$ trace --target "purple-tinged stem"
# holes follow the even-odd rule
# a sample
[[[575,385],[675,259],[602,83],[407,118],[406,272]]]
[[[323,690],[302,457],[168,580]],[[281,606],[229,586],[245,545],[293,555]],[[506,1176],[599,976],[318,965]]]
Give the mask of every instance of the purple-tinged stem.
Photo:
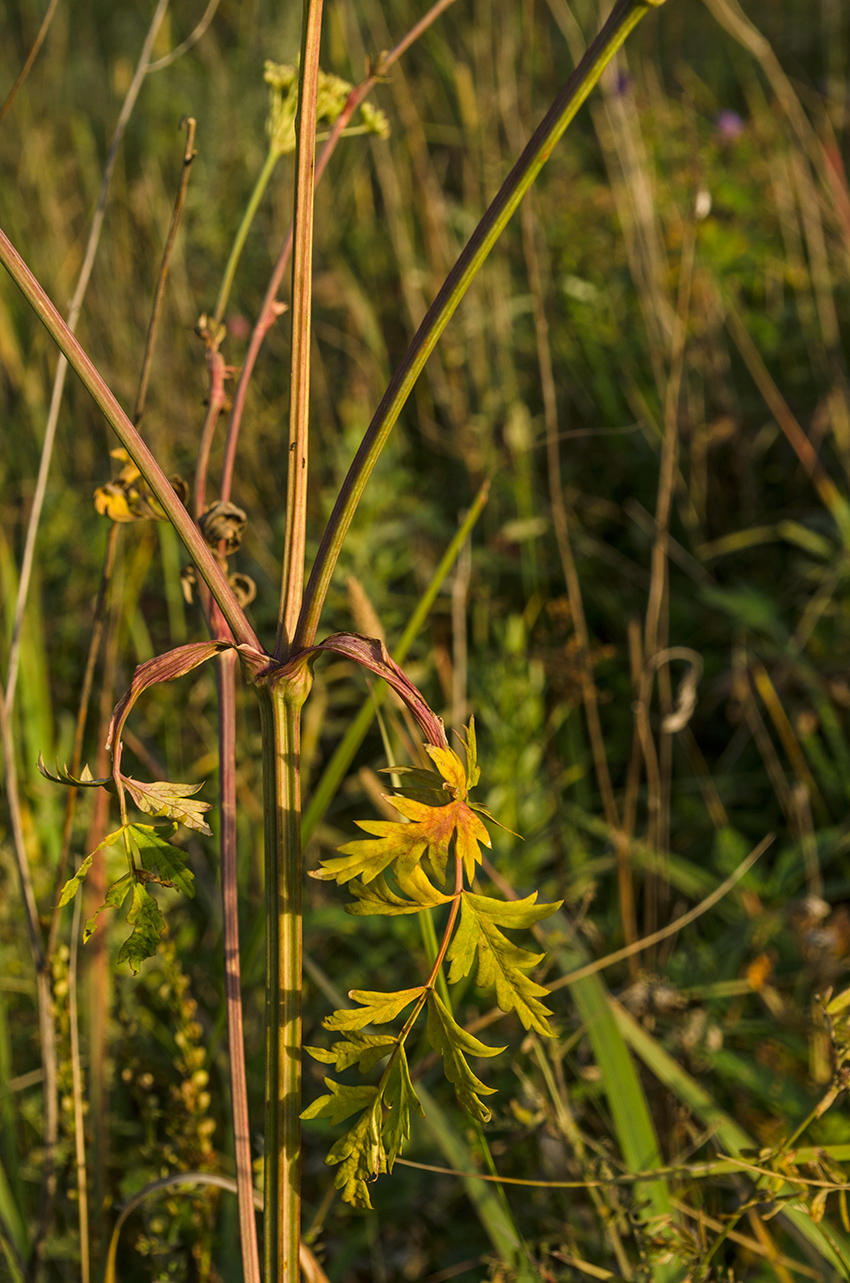
[[[255,1217],[246,1072],[244,1049],[238,910],[236,807],[236,752],[235,705],[236,653],[231,650],[219,654],[217,666],[219,746],[221,878],[223,909],[225,980],[231,1091],[231,1101],[242,1263],[244,1283],[260,1283],[261,1278]]]

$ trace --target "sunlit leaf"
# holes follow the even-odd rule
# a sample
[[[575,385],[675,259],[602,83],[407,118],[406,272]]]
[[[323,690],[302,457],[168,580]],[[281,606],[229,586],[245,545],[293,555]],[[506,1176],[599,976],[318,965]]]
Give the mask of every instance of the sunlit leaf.
[[[40,753],[37,764],[37,768],[43,777],[53,782],[70,786],[87,788],[98,787],[114,788],[114,782],[112,776],[95,779],[92,774],[87,764],[83,766],[79,777],[75,777],[69,772],[67,765],[60,769],[56,764],[56,774],[51,773],[46,767],[42,753]]]
[[[194,795],[199,792],[204,784],[190,784],[156,781],[148,783],[122,776],[122,783],[139,809],[145,813],[155,817],[168,817],[207,836],[212,836],[212,831],[203,818],[204,814],[211,809],[211,804],[198,799],[194,801]]]
[[[503,902],[463,892],[460,924],[446,954],[451,964],[449,980],[454,983],[469,973],[477,953],[478,965],[476,983],[482,987],[495,986],[497,1003],[503,1011],[515,1010],[526,1028],[535,1030],[545,1036],[553,1036],[548,1020],[549,1012],[538,999],[548,991],[524,974],[542,960],[543,954],[534,954],[517,946],[498,929],[499,925],[511,927],[525,927],[555,911],[558,905],[535,905],[536,893],[525,900]]]
[[[408,823],[397,823],[390,821],[358,821],[358,826],[373,835],[371,839],[355,841],[339,848],[341,855],[322,862],[320,877],[343,883],[355,878],[370,882],[390,866],[400,884],[407,883],[423,858],[427,858],[439,880],[444,881],[452,843],[470,881],[475,875],[476,864],[481,860],[480,844],[491,846],[489,835],[483,823],[468,803],[466,777],[462,762],[451,749],[425,745],[443,780],[444,804],[432,806],[413,796],[394,795],[391,802]]]
[[[389,1112],[384,1122],[384,1138],[387,1171],[391,1171],[396,1158],[401,1154],[403,1145],[410,1135],[410,1111],[415,1110],[419,1115],[424,1117],[424,1112],[412,1084],[407,1060],[404,1048],[400,1046],[395,1057],[384,1094],[383,1103]]]
[[[381,1103],[377,1099],[371,1109],[367,1109],[351,1130],[333,1145],[326,1160],[327,1165],[338,1165],[339,1169],[335,1176],[334,1184],[341,1192],[343,1200],[355,1207],[367,1209],[372,1207],[367,1185],[381,1172],[387,1170],[381,1134]]]
[[[489,1047],[464,1030],[457,1024],[437,993],[432,990],[428,999],[427,1037],[431,1046],[442,1056],[446,1077],[454,1086],[458,1101],[465,1110],[483,1122],[490,1118],[490,1111],[479,1098],[480,1094],[494,1094],[496,1089],[489,1087],[478,1079],[467,1063],[465,1056],[470,1055],[492,1057],[503,1051],[503,1047]]]
[[[348,995],[352,1000],[362,1005],[363,1010],[349,1009],[337,1011],[323,1021],[324,1028],[335,1031],[344,1031],[359,1030],[368,1024],[377,1024],[386,1023],[393,1019],[423,993],[424,986],[390,993],[352,990]]]
[[[351,882],[350,889],[355,898],[355,903],[346,905],[346,912],[355,916],[361,916],[381,914],[390,916],[417,913],[428,907],[434,907],[451,902],[453,897],[443,894],[433,887],[421,868],[417,866],[402,887],[411,898],[398,895],[391,889],[382,875],[378,875],[373,882],[367,884],[357,881]]]
[[[194,874],[186,867],[185,853],[167,840],[176,832],[177,824],[159,828],[148,825],[128,825],[129,834],[143,868],[157,875],[164,884],[178,887],[190,897],[194,896]]]
[[[378,1094],[378,1087],[371,1085],[359,1085],[351,1086],[337,1083],[328,1077],[324,1081],[329,1090],[328,1094],[319,1097],[300,1114],[303,1119],[326,1118],[336,1125],[354,1113],[372,1105]]]
[[[81,864],[74,876],[65,883],[60,894],[59,907],[63,907],[73,900],[91,867],[94,854],[106,847],[114,845],[118,842],[124,831],[124,826],[106,836]]]
[[[333,1043],[330,1049],[305,1046],[305,1050],[315,1059],[323,1063],[334,1064],[339,1073],[357,1064],[360,1073],[367,1073],[386,1057],[397,1042],[397,1038],[391,1035],[372,1035],[351,1031],[346,1039]]]

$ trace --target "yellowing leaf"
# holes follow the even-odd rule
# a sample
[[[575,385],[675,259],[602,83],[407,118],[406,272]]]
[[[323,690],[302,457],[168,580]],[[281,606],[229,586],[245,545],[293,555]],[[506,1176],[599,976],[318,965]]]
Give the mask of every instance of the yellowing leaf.
[[[194,796],[204,785],[156,781],[148,783],[122,776],[122,782],[138,808],[145,813],[155,817],[168,817],[207,836],[212,836],[212,831],[202,817],[211,808],[211,804],[200,800],[193,800]]]
[[[363,1006],[363,1010],[349,1009],[338,1011],[323,1021],[324,1027],[330,1030],[341,1031],[361,1030],[365,1025],[386,1023],[393,1019],[423,993],[425,986],[391,993],[351,990],[349,997]]]
[[[357,1064],[360,1073],[367,1073],[379,1063],[397,1043],[397,1039],[391,1035],[372,1035],[351,1031],[346,1039],[333,1043],[330,1049],[310,1047],[304,1049],[315,1059],[323,1063],[334,1064],[339,1073]]]
[[[374,1102],[378,1094],[378,1087],[370,1085],[351,1086],[340,1084],[329,1078],[323,1080],[331,1093],[315,1099],[301,1114],[302,1119],[326,1118],[336,1125],[352,1114],[369,1106]]]
[[[427,1037],[431,1047],[442,1055],[446,1077],[454,1086],[458,1101],[464,1109],[482,1122],[489,1120],[491,1112],[478,1097],[484,1094],[494,1094],[496,1089],[489,1087],[479,1080],[469,1067],[464,1055],[495,1056],[506,1048],[489,1047],[464,1030],[457,1024],[437,993],[432,990],[428,999]]]
[[[412,898],[397,895],[388,885],[383,875],[379,875],[368,885],[358,881],[351,882],[350,890],[356,898],[355,903],[346,905],[346,912],[354,916],[381,915],[393,916],[421,912],[424,908],[435,907],[452,901],[453,897],[440,893],[429,881],[418,865],[402,887]]]
[[[461,921],[447,953],[451,966],[449,979],[452,984],[470,972],[477,949],[478,965],[476,983],[482,987],[495,986],[497,1003],[503,1011],[515,1010],[526,1029],[533,1029],[545,1036],[553,1036],[548,1020],[549,1012],[538,999],[548,991],[524,973],[538,964],[544,956],[520,949],[498,929],[498,925],[513,927],[526,926],[555,911],[558,905],[535,905],[536,894],[520,901],[502,902],[464,892],[462,896]]]

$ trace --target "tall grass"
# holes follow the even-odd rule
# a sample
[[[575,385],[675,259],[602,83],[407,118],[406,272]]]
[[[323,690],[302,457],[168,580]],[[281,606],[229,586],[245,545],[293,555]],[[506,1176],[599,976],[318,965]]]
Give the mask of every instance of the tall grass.
[[[368,632],[407,652],[405,670],[454,731],[475,712],[486,806],[523,840],[494,831],[485,888],[567,902],[542,926],[540,980],[553,985],[554,1041],[526,1032],[463,982],[451,989],[454,1014],[475,1035],[511,1045],[511,1055],[475,1061],[486,1084],[498,1088],[491,1121],[475,1128],[436,1074],[427,1046],[408,1048],[421,1101],[405,1158],[372,1188],[373,1212],[340,1202],[323,1159],[338,1132],[321,1120],[305,1122],[301,1150],[305,1267],[334,1279],[848,1277],[843,1095],[850,688],[846,685],[847,486],[850,485],[850,424],[844,325],[850,260],[845,101],[842,99],[849,35],[846,14],[824,0],[815,20],[807,5],[664,5],[618,56],[490,255],[422,373],[366,488],[328,592],[322,630]],[[8,1277],[85,1278],[79,1185],[82,1112],[93,1277],[102,1277],[120,1208],[157,1179],[241,1177],[247,1160],[259,1185],[263,1150],[263,804],[252,699],[237,689],[235,767],[211,824],[218,835],[234,798],[248,1128],[233,1152],[222,915],[216,844],[194,833],[186,843],[198,894],[174,903],[157,957],[134,978],[116,961],[124,923],[107,922],[85,946],[72,937],[71,909],[58,916],[49,963],[36,973],[24,927],[14,847],[25,850],[36,931],[47,928],[61,879],[64,798],[34,768],[71,762],[92,626],[102,621],[81,761],[108,775],[104,725],[137,664],[206,633],[170,526],[133,523],[118,538],[108,597],[96,608],[108,525],[90,498],[119,469],[113,439],[75,377],[68,382],[58,415],[4,757],[16,758],[20,804],[0,833],[0,1240]],[[466,240],[600,22],[595,3],[452,4],[373,91],[391,137],[342,139],[316,194],[307,556],[313,557],[347,467],[411,338]],[[296,169],[290,159],[277,165],[246,241],[226,311],[227,336],[205,348],[195,325],[211,315],[234,237],[267,153],[262,60],[295,61],[297,22],[265,4],[223,10],[186,55],[145,79],[114,166],[100,245],[78,327],[81,340],[125,406],[132,406],[186,139],[176,129],[184,112],[197,120],[196,155],[173,255],[141,429],[165,472],[191,476],[204,417],[212,419],[205,360],[219,354],[223,414],[290,221]],[[37,59],[0,128],[0,223],[62,310],[74,295],[108,146],[152,13],[59,5]],[[352,820],[383,812],[386,764],[416,764],[420,734],[344,657],[318,668],[302,726],[305,860],[308,870],[353,836]],[[251,627],[269,639],[276,629],[280,557],[286,543],[283,427],[291,399],[289,317],[269,328],[247,394],[231,496],[249,524],[232,567],[258,587]],[[9,280],[1,286],[3,685],[54,373],[55,351]],[[320,1025],[349,991],[420,984],[429,939],[407,916],[384,921],[344,914],[339,888],[309,879],[305,887],[304,1043],[328,1041]],[[153,1191],[121,1225],[119,1276],[128,1280],[239,1277],[237,1200],[203,1184]],[[211,781],[220,761],[211,670],[151,689],[129,723],[126,773],[145,778]],[[421,15],[397,0],[325,11],[321,66],[353,81]],[[81,791],[68,832],[75,865],[118,823],[113,799]],[[7,11],[0,92],[17,77],[44,12]],[[641,946],[740,868],[769,832],[776,840],[715,905],[676,933]],[[187,35],[192,20],[169,10],[154,41],[160,58]],[[40,1032],[55,1027],[56,1116]],[[320,1064],[304,1063],[308,1101],[322,1093]],[[444,559],[482,484],[490,490]],[[213,439],[210,477],[222,468],[223,437]]]

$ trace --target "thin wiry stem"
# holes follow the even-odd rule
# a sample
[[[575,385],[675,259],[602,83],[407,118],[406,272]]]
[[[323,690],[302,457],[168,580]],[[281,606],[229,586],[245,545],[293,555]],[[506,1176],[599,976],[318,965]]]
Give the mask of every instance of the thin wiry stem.
[[[0,108],[0,125],[10,110],[19,91],[29,74],[46,36],[54,15],[59,0],[50,0],[48,7],[38,32],[20,72]]]
[[[293,233],[290,227],[271,276],[261,310],[253,331],[234,396],[226,441],[220,493],[224,502],[230,498],[238,439],[248,388],[259,352],[266,335],[284,308],[277,298],[292,249]],[[455,0],[438,0],[422,18],[371,70],[369,75],[351,92],[340,115],[334,123],[317,160],[314,181],[318,184],[353,114],[379,80],[414,42]]]
[[[75,900],[70,949],[69,972],[69,1013],[75,1153],[80,1244],[80,1271],[81,1283],[90,1283],[90,1249],[87,1172],[83,1103],[84,1095],[80,1049],[77,989],[80,929],[82,924],[82,896],[78,895]]]
[[[19,663],[22,625],[34,560],[36,538],[43,506],[68,364],[64,351],[57,363],[36,485],[28,524],[22,561],[11,637],[5,693],[9,710],[13,709]],[[92,271],[103,225],[111,177],[128,122],[149,67],[150,56],[158,31],[167,11],[169,0],[158,0],[135,71],[115,127],[104,167],[93,220],[80,273],[68,312],[67,329],[74,334]]]
[[[298,101],[295,196],[293,223],[292,324],[287,501],[282,584],[275,657],[288,657],[302,603],[306,548],[306,520],[311,349],[312,269],[314,209],[316,117],[323,0],[305,0]]]
[[[170,261],[186,195],[192,162],[197,154],[194,149],[194,140],[196,124],[194,118],[188,117],[181,124],[186,126],[186,142],[184,150],[181,175],[154,295],[133,418],[134,425],[138,425],[144,412],[153,353],[161,312]]]
[[[170,66],[199,41],[210,25],[221,0],[209,0],[208,6],[199,22],[187,38],[168,54],[163,56],[150,64],[149,71],[153,73]]]
[[[343,542],[367,482],[384,445],[427,360],[469,286],[571,120],[594,87],[607,63],[653,4],[654,0],[618,0],[607,22],[541,122],[458,259],[414,336],[382,399],[346,477],[325,532],[311,573],[293,643],[298,648],[313,643],[330,582]]]

